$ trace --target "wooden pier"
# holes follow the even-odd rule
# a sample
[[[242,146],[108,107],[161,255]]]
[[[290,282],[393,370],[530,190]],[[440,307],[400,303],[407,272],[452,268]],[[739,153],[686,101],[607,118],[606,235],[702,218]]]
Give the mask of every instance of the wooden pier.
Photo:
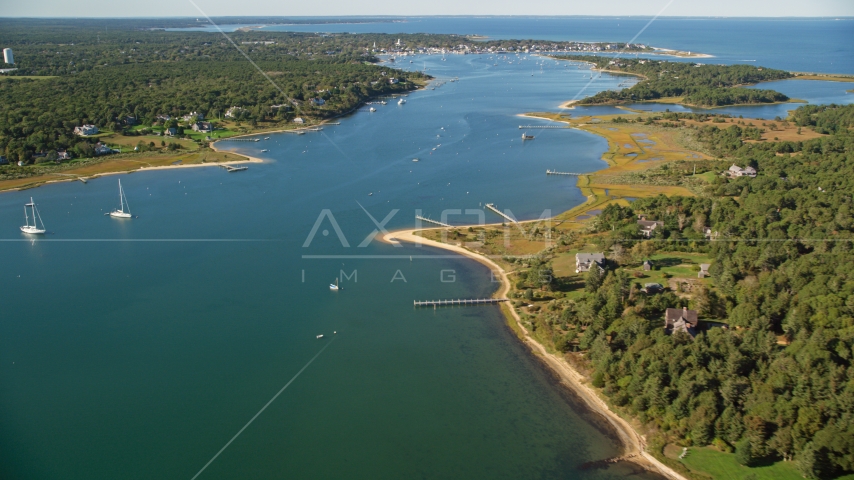
[[[518,129],[569,129],[572,127],[565,126],[543,125],[519,125]]]
[[[422,301],[414,300],[414,307],[423,307],[454,306],[467,306],[491,304],[496,304],[509,300],[505,298],[488,298],[486,299],[461,299],[439,300],[434,300]]]
[[[427,218],[424,217],[419,215],[416,215],[415,219],[430,223],[438,225],[443,227],[452,228],[452,226],[451,225]]]
[[[517,224],[518,222],[514,219],[505,214],[497,209],[494,204],[488,203],[484,205],[488,209],[492,211],[508,221],[512,223]]]
[[[252,138],[223,138],[219,139],[216,139],[216,141],[225,141],[244,142],[258,142],[262,139]]]
[[[556,171],[548,170],[546,171],[547,175],[557,175],[572,176],[591,175],[588,173],[580,173],[566,172],[562,172]]]
[[[229,165],[221,165],[219,166],[225,169],[229,172],[243,171],[248,169],[248,166],[237,166],[237,167]]]

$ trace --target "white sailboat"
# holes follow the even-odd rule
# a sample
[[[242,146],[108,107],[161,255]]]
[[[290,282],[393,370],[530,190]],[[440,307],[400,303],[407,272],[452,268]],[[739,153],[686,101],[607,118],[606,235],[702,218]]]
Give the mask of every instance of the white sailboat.
[[[118,182],[119,186],[120,204],[120,208],[111,212],[110,211],[110,216],[116,218],[132,218],[127,200],[122,188],[120,178]]]
[[[20,227],[22,232],[28,234],[44,234],[46,230],[40,216],[32,197],[31,198],[31,202],[24,205],[25,221],[25,225]],[[29,218],[30,216],[27,211],[27,207],[30,207],[32,211],[33,224],[29,225]],[[37,228],[39,223],[41,223],[41,228]]]
[[[402,98],[398,101],[399,106],[400,105],[402,105],[406,103],[406,100]]]
[[[329,285],[330,290],[336,291],[340,290],[340,288],[338,284],[338,278],[336,278],[335,283]]]

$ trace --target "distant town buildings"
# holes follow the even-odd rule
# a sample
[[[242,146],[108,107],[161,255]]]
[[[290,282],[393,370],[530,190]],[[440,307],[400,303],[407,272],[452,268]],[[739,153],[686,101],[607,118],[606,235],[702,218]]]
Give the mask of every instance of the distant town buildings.
[[[6,64],[14,64],[14,57],[13,52],[11,48],[4,48],[3,50],[3,54],[4,60]]]
[[[602,270],[605,258],[603,253],[576,253],[576,273],[587,272],[595,265]]]
[[[82,136],[94,135],[98,133],[99,129],[95,126],[89,124],[80,126],[74,128],[74,134]]]

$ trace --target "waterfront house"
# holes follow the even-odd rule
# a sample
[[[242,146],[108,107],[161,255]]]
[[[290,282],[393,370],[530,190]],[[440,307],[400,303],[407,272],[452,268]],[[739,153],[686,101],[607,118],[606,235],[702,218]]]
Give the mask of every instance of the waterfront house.
[[[389,81],[390,84],[395,84],[399,83],[399,80],[396,78],[390,78]]]
[[[198,132],[212,132],[213,130],[212,124],[209,122],[197,122],[192,125],[192,130]]]
[[[127,126],[133,126],[137,124],[137,121],[135,117],[131,116],[126,116],[123,121]]]
[[[58,161],[69,160],[71,159],[71,155],[66,151],[68,150],[57,150],[57,159]]]
[[[175,127],[164,128],[163,134],[167,136],[173,136],[177,135],[177,128]]]
[[[605,257],[603,253],[576,253],[576,273],[587,272],[595,265],[601,270],[604,270],[603,265],[604,265]]]
[[[699,322],[697,310],[688,310],[685,306],[681,309],[675,308],[667,308],[665,314],[665,322],[664,329],[669,333],[683,332],[693,337],[696,335]]]
[[[118,153],[118,150],[115,150],[106,145],[99,142],[95,146],[94,151],[95,155],[103,155],[115,153]]]
[[[241,107],[235,106],[231,106],[225,113],[225,117],[228,118],[234,118],[243,110]],[[273,106],[274,108],[277,106]]]
[[[710,275],[708,270],[710,266],[710,264],[699,264],[700,270],[697,277],[702,279],[707,277]]]
[[[89,124],[80,126],[74,128],[74,134],[76,135],[83,136],[94,135],[98,133],[99,131],[97,127],[93,125],[87,125]]]
[[[313,104],[316,106],[322,106],[326,103],[324,99],[318,97],[316,98],[311,99],[312,104]]]
[[[658,227],[664,227],[664,221],[652,221],[644,219],[636,221],[639,227],[641,232],[646,238],[650,238],[654,230]]]
[[[302,124],[304,124],[304,120],[300,117],[297,117],[293,119],[293,123]]]

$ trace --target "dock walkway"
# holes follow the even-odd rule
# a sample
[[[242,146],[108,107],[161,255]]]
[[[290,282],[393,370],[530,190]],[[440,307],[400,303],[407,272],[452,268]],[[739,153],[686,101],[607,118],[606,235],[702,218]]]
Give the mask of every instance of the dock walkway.
[[[422,301],[414,300],[414,307],[424,307],[453,306],[457,305],[462,306],[478,305],[491,304],[496,304],[509,300],[505,298],[489,298],[485,299],[460,299],[438,300],[432,300]]]
[[[448,224],[438,221],[434,220],[418,215],[416,215],[416,219],[426,222],[438,225],[443,227],[452,228],[452,226]]]
[[[496,208],[494,204],[490,203],[485,204],[485,206],[488,209],[492,211],[508,221],[512,223],[517,224],[518,222],[514,219],[510,217]]]

